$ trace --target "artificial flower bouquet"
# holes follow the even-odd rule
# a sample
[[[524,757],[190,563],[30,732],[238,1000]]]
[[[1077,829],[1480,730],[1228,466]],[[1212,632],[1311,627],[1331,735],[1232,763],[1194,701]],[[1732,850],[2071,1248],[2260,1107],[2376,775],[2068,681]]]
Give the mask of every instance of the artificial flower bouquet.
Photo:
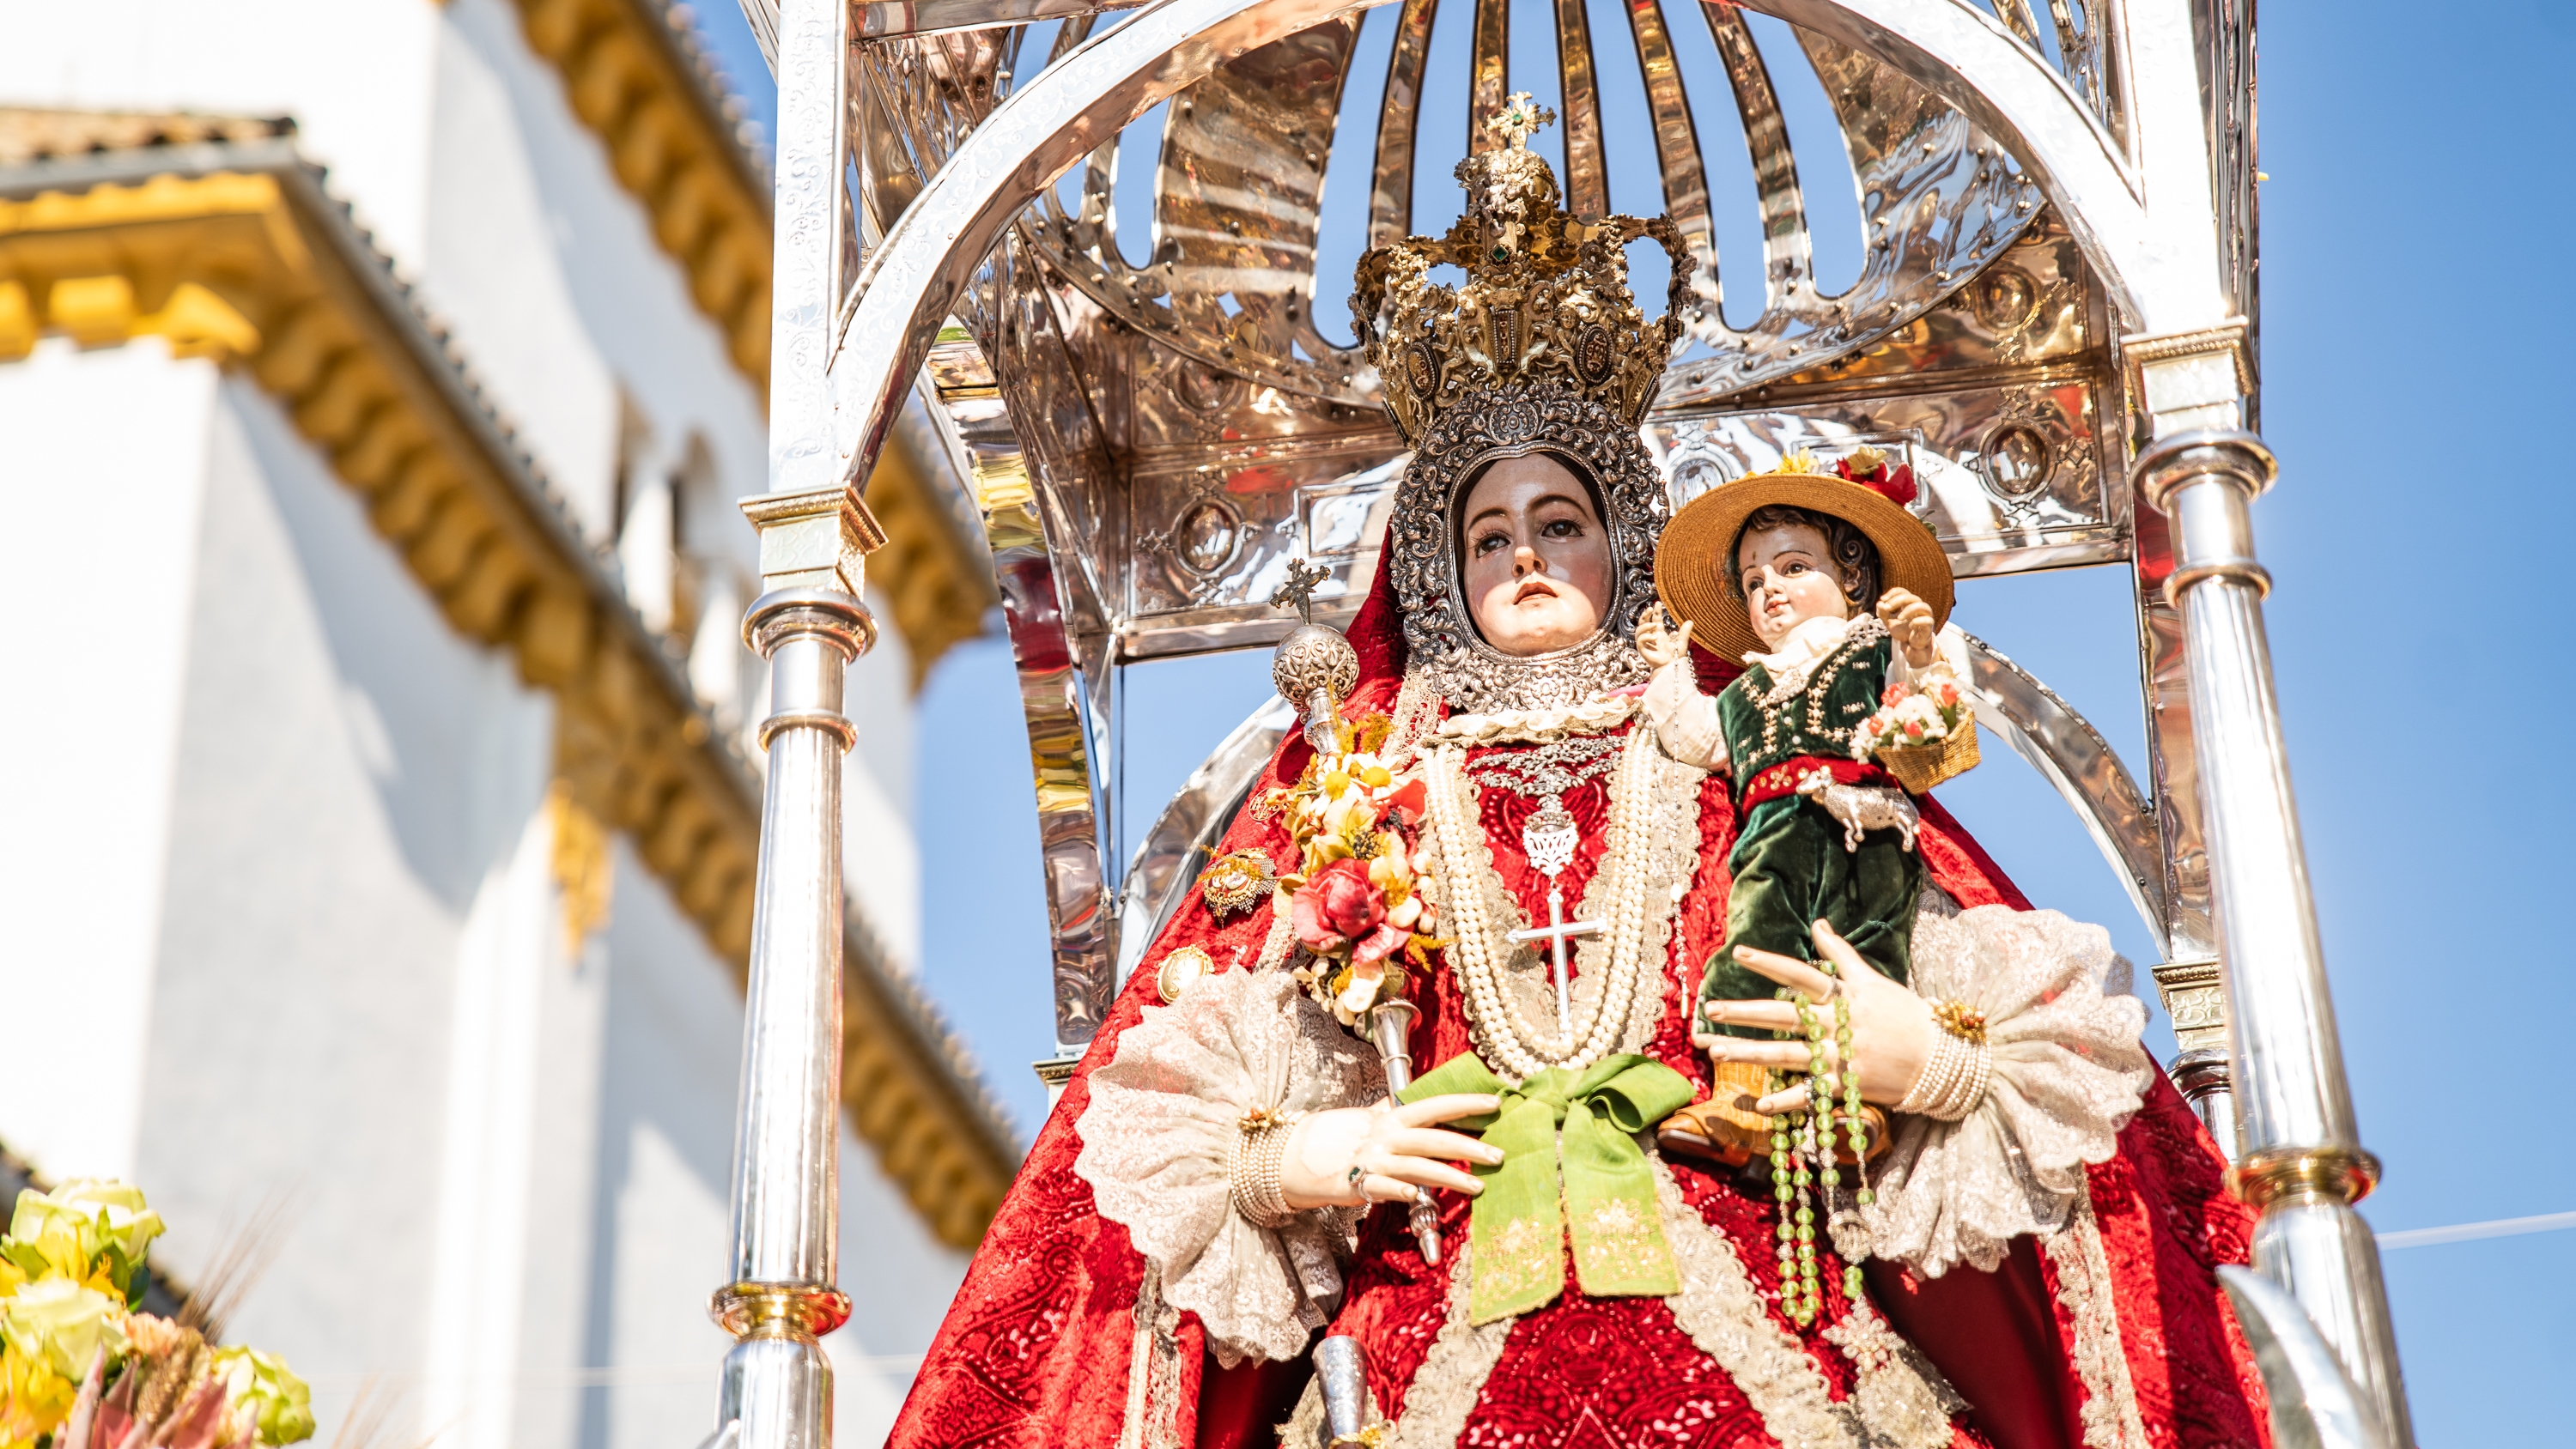
[[[0,1449],[240,1449],[296,1443],[315,1431],[307,1387],[280,1359],[250,1348],[212,1345],[200,1325],[141,1312],[144,1250],[165,1226],[137,1189],[109,1180],[74,1180],[48,1193],[21,1192],[0,1248]]]
[[[1910,793],[1921,794],[1973,767],[1979,760],[1972,702],[1954,680],[1937,679],[1920,689],[1903,682],[1889,684],[1883,693],[1881,707],[1855,729],[1851,751],[1854,759],[1881,764]]]
[[[1305,954],[1293,969],[1297,980],[1345,1025],[1352,1025],[1380,1001],[1402,996],[1405,962],[1426,967],[1426,952],[1448,944],[1435,936],[1436,908],[1418,887],[1429,861],[1407,841],[1424,816],[1426,795],[1419,778],[1400,782],[1372,751],[1386,738],[1386,720],[1375,717],[1343,732],[1341,752],[1315,758],[1294,786],[1272,792],[1264,807],[1282,817],[1299,853],[1298,870],[1278,880],[1289,893],[1293,935]]]

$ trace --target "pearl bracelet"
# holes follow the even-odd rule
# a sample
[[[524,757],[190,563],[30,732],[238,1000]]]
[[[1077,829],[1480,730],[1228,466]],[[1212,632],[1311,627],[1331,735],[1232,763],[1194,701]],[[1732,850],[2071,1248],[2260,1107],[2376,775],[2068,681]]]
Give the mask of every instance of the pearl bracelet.
[[[1916,1115],[1928,1115],[1928,1108],[1952,1091],[1960,1072],[1963,1044],[1956,1038],[1945,1033],[1936,1036],[1932,1050],[1914,1083],[1896,1107],[1899,1112]]]
[[[1284,1159],[1295,1118],[1293,1114],[1275,1115],[1257,1110],[1246,1114],[1229,1153],[1228,1172],[1231,1199],[1236,1212],[1257,1228],[1277,1228],[1296,1216],[1284,1193]]]
[[[1952,1122],[1962,1120],[1981,1104],[1992,1078],[1992,1049],[1983,1041],[1982,1020],[1977,1020],[1973,1032],[1960,1030],[1953,1020],[1960,1013],[1935,1010],[1936,1021],[1943,1029],[1923,1070],[1895,1110]]]

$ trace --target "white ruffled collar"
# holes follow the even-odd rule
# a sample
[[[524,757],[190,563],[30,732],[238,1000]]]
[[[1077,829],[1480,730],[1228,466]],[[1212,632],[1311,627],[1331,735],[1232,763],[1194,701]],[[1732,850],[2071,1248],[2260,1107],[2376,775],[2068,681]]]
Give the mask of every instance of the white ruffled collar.
[[[1840,646],[1855,620],[1820,616],[1801,622],[1771,653],[1749,652],[1742,657],[1745,664],[1763,666],[1774,680],[1784,682],[1793,676],[1802,677],[1812,665]]]
[[[1431,732],[1434,742],[1480,745],[1505,742],[1557,740],[1576,733],[1596,733],[1614,728],[1636,714],[1641,702],[1635,693],[1622,693],[1595,697],[1572,706],[1450,715]]]

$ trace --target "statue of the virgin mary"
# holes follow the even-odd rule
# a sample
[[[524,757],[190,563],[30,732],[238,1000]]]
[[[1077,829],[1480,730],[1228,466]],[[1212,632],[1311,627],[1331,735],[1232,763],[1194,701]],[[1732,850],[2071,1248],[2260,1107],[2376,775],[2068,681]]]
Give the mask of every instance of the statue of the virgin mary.
[[[2138,1042],[2145,1016],[2103,931],[2032,907],[1936,802],[1918,800],[1923,875],[1908,984],[1881,977],[1823,930],[1812,963],[1771,959],[1783,1001],[1734,1004],[1735,1026],[1828,1020],[1798,1041],[1710,1034],[1694,1017],[1703,967],[1727,937],[1728,859],[1739,821],[1730,781],[1668,755],[1640,716],[1648,666],[1637,650],[1667,498],[1638,426],[1680,327],[1643,318],[1626,285],[1626,242],[1679,243],[1665,222],[1570,218],[1520,116],[1459,172],[1470,196],[1457,228],[1364,257],[1355,312],[1412,455],[1395,497],[1377,578],[1351,630],[1357,678],[1335,698],[1342,726],[1290,737],[1224,840],[1227,862],[1146,952],[1042,1131],[918,1375],[890,1445],[1088,1449],[1328,1443],[1310,1350],[1327,1333],[1359,1342],[1371,1446],[1787,1446],[1791,1449],[2118,1449],[2265,1444],[2260,1382],[2212,1270],[2247,1258],[2251,1216],[2222,1190],[2224,1160]],[[1712,1058],[1776,1070],[1824,1065],[1883,1115],[1885,1151],[1864,1163],[1788,1131],[1739,1169],[1668,1151],[1657,1124],[1709,1098]],[[1344,900],[1289,892],[1302,869],[1296,810],[1316,789],[1315,740],[1337,749],[1364,741],[1379,796],[1403,802],[1368,832]],[[1416,1088],[1391,1099],[1379,1053],[1349,1021],[1393,973],[1409,978]],[[1697,676],[1711,689],[1741,666],[1702,653]],[[1444,262],[1467,274],[1455,291],[1429,277]]]

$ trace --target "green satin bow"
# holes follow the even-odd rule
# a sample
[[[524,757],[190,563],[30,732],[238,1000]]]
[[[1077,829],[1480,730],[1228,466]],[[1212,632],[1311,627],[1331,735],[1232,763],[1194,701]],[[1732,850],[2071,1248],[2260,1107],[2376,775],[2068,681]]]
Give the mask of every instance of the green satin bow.
[[[1451,1123],[1505,1152],[1501,1166],[1470,1165],[1485,1187],[1471,1208],[1472,1323],[1482,1324],[1533,1310],[1555,1299],[1564,1288],[1564,1240],[1570,1227],[1578,1282],[1589,1296],[1668,1296],[1680,1290],[1678,1270],[1662,1229],[1651,1167],[1635,1136],[1690,1101],[1693,1087],[1682,1075],[1640,1054],[1614,1054],[1579,1074],[1552,1067],[1512,1089],[1470,1051],[1419,1079],[1400,1096],[1408,1103],[1453,1092],[1500,1096],[1500,1110]]]

